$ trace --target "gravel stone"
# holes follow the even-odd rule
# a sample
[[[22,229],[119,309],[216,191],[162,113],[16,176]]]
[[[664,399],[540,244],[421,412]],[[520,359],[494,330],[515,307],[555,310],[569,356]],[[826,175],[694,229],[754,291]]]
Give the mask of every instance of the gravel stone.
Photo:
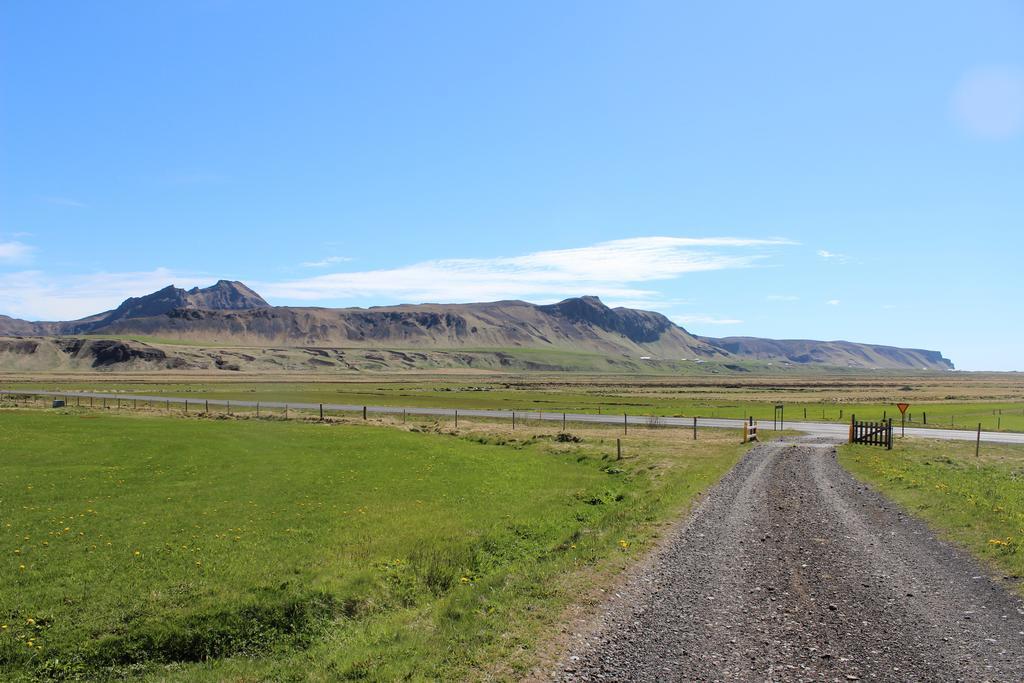
[[[596,621],[571,640],[564,661],[551,678],[568,681],[1024,681],[1024,602],[1012,592],[1014,584],[990,578],[986,570],[962,550],[937,539],[927,526],[850,476],[838,465],[834,444],[818,437],[766,443],[750,451],[708,494],[687,519],[606,603]]]

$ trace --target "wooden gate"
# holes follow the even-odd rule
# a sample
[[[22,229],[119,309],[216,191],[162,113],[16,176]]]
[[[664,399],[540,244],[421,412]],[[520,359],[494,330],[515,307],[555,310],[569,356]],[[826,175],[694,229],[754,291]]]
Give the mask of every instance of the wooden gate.
[[[891,451],[892,447],[893,433],[892,420],[877,422],[857,422],[855,416],[851,416],[851,422],[849,432],[849,443],[856,443],[881,446]]]
[[[747,443],[753,441],[759,441],[758,436],[758,423],[751,417],[748,423],[744,421],[743,432],[743,439],[742,443]]]

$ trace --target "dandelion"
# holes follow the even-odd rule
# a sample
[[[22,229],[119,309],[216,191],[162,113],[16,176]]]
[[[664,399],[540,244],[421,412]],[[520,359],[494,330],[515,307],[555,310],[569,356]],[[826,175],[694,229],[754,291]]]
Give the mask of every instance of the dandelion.
[[[462,576],[460,579],[461,583],[462,583],[464,584],[469,583],[470,579],[467,577],[466,576]]]
[[[24,571],[25,571],[26,567],[24,564],[20,564],[19,566],[19,570]]]
[[[35,620],[33,618],[29,618],[26,620],[26,624],[30,626],[34,625],[35,624]]]
[[[141,555],[141,553],[139,550],[135,550],[133,553],[133,555],[137,557]]]
[[[624,539],[619,539],[618,544],[623,550],[628,549],[630,545],[629,541],[628,541]]]

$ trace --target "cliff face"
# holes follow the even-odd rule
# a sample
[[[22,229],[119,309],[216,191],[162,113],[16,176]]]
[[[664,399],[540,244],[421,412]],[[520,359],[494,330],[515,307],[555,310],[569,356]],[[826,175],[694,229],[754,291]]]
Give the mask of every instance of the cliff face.
[[[137,335],[178,339],[203,344],[270,346],[309,346],[388,349],[559,349],[658,360],[698,360],[753,359],[773,362],[867,368],[950,369],[953,365],[938,352],[845,342],[823,342],[804,340],[770,340],[744,337],[716,338],[695,337],[660,313],[624,308],[610,308],[594,296],[571,298],[551,305],[536,305],[517,300],[474,304],[430,304],[364,308],[273,307],[241,282],[221,281],[209,288],[186,290],[171,286],[142,297],[129,298],[114,310],[72,322],[36,323],[0,316],[0,336],[104,335],[126,337]]]

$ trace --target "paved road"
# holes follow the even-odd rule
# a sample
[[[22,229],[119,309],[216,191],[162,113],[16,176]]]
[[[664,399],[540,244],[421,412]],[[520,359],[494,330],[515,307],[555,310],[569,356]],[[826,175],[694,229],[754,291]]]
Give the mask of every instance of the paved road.
[[[600,414],[497,410],[381,406],[366,406],[367,413],[398,415],[402,414],[441,417],[453,417],[457,414],[466,417],[482,417],[511,420],[514,414],[517,419],[539,420],[561,422],[564,418],[569,422],[577,422],[622,425],[625,420],[628,426],[648,426],[651,422],[651,417],[634,415],[629,416]],[[260,408],[271,410],[289,409],[318,411],[321,404],[242,401],[229,401],[221,399],[207,399],[201,396],[182,398],[151,395],[87,392],[10,391],[2,390],[0,395],[63,397],[153,402],[198,407],[208,402],[210,406]],[[844,424],[801,421],[785,422],[785,428],[815,436],[846,439],[849,427]],[[977,437],[976,431],[933,428],[906,428],[906,436],[937,439],[974,441]],[[981,441],[997,443],[1024,444],[1024,433],[986,432],[982,431]],[[696,419],[699,427],[733,428],[739,430],[743,424],[742,419],[702,418]],[[663,426],[692,427],[694,418],[658,417],[658,424]],[[352,404],[323,404],[324,412],[361,412],[365,406]],[[763,430],[772,430],[772,424],[762,422],[758,427]]]
[[[1024,681],[1024,603],[1010,591],[1016,580],[989,577],[988,572],[964,552],[936,539],[927,526],[851,477],[837,463],[834,446],[803,436],[798,443],[770,442],[753,449],[709,494],[681,526],[676,527],[656,554],[638,568],[592,623],[576,625],[565,660],[548,676],[563,681]]]

